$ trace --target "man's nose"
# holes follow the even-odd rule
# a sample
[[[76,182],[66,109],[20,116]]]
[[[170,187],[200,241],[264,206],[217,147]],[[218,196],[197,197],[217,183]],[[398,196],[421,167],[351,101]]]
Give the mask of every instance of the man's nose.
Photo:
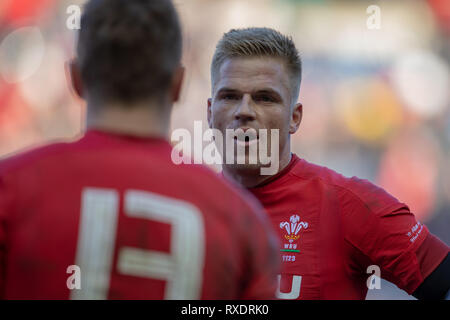
[[[234,116],[236,120],[246,121],[250,121],[255,119],[256,118],[256,114],[253,108],[251,97],[249,94],[244,94],[239,104],[238,104],[234,113]]]

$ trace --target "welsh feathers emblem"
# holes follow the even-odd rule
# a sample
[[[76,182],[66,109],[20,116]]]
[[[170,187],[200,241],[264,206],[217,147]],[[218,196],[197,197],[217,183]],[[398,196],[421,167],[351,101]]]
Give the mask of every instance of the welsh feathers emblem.
[[[298,245],[293,243],[294,241],[299,239],[300,238],[300,234],[299,233],[302,228],[307,230],[308,226],[307,222],[300,221],[300,217],[297,215],[292,215],[290,218],[290,222],[281,222],[280,224],[280,228],[286,230],[286,234],[284,236],[285,239],[288,240],[289,244],[286,243],[284,246],[284,250],[282,249],[281,251],[299,252],[299,250],[296,250]]]
[[[287,232],[285,236],[286,239],[291,243],[295,240],[296,240],[300,237],[299,232],[302,228],[307,229],[308,227],[308,223],[306,222],[300,222],[300,217],[297,215],[292,215],[290,218],[290,223],[286,222],[281,222],[280,224],[280,228],[285,228]]]

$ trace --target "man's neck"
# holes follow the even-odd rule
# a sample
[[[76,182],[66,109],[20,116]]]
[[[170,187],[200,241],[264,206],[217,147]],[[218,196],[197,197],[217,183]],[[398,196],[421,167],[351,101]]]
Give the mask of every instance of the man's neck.
[[[273,175],[261,175],[260,169],[254,170],[236,170],[233,168],[223,166],[223,174],[227,179],[232,180],[245,187],[246,188],[252,188],[264,183],[264,182],[268,180],[288,166],[292,158],[292,153],[291,155],[290,149],[288,155],[280,158],[280,163],[278,171]]]
[[[168,139],[169,135],[170,117],[171,106],[164,107],[150,104],[143,105],[129,106],[111,105],[99,107],[88,104],[87,129],[94,129],[122,134],[131,135],[141,137],[155,137]]]

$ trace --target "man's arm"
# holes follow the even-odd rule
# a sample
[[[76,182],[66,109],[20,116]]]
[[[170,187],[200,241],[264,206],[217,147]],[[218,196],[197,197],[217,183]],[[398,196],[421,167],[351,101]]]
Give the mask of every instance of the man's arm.
[[[426,226],[418,222],[407,206],[396,199],[383,190],[367,181],[353,179],[352,194],[347,193],[342,196],[344,219],[346,229],[345,234],[346,240],[363,255],[354,255],[354,259],[361,260],[362,265],[369,261],[381,268],[381,277],[395,284],[409,294],[417,293],[420,298],[433,299],[443,299],[449,288],[446,278],[448,274],[446,258],[450,250],[448,246],[430,233]]]
[[[432,300],[441,299],[450,299],[450,255],[449,253],[439,265],[422,283],[414,292],[412,295],[418,299],[434,299]]]

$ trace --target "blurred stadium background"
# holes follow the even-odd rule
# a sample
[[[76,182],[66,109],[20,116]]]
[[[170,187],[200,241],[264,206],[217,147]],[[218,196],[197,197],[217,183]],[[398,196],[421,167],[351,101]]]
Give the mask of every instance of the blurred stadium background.
[[[407,204],[420,220],[450,246],[450,0],[386,0],[382,1],[270,0],[239,1],[235,0],[174,0],[181,16],[185,38],[183,61],[188,70],[182,100],[174,109],[172,128],[186,128],[192,131],[195,120],[202,120],[206,130],[206,100],[210,94],[209,64],[217,41],[230,28],[257,26],[272,27],[292,36],[302,54],[304,69],[300,100],[304,106],[303,124],[292,142],[294,152],[307,160],[330,167],[348,176],[356,175],[378,184]],[[76,32],[65,25],[70,15],[67,10],[72,5],[82,6],[83,0],[0,0],[0,157],[56,139],[76,137],[83,129],[85,105],[72,94],[66,79],[65,62],[73,57]],[[384,280],[380,290],[370,290],[366,299],[415,299]],[[371,14],[365,11],[371,4],[380,7],[380,29],[369,29],[366,23]]]

